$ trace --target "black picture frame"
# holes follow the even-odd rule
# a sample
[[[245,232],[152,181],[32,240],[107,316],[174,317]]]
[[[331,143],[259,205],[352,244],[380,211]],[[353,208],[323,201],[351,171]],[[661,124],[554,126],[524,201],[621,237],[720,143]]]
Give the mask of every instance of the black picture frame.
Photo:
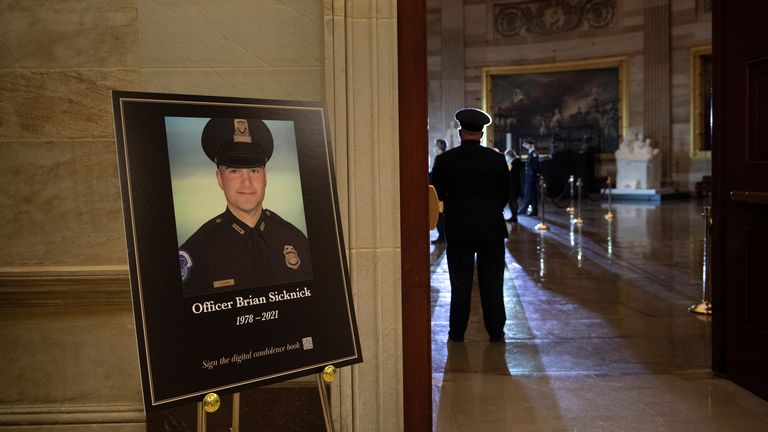
[[[115,91],[113,97],[118,163],[123,205],[132,297],[145,406],[147,410],[200,400],[209,392],[228,393],[321,372],[327,364],[339,368],[363,361],[354,309],[337,195],[327,113],[323,103],[313,102]],[[197,119],[197,125],[209,118],[245,118],[292,125],[297,172],[287,173],[299,183],[300,196],[294,196],[304,220],[295,223],[302,226],[309,240],[312,264],[311,279],[193,296],[184,296],[180,274],[179,245],[184,240],[177,235],[178,205],[174,206],[174,191],[167,125],[168,119]],[[190,140],[188,151],[205,158],[199,141]],[[215,184],[215,163],[210,163],[210,181]],[[275,139],[275,155],[283,143]],[[203,218],[214,218],[216,214],[206,214]],[[248,302],[256,297],[264,302]]]

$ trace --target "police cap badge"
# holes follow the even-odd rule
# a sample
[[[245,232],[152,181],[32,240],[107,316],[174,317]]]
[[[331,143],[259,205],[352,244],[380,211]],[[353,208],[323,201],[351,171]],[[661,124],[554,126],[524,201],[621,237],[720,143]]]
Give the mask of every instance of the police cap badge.
[[[202,132],[201,141],[204,152],[217,166],[222,165],[238,168],[246,168],[264,166],[271,157],[274,149],[273,137],[269,129],[262,120],[254,119],[224,118],[213,118],[207,122]]]

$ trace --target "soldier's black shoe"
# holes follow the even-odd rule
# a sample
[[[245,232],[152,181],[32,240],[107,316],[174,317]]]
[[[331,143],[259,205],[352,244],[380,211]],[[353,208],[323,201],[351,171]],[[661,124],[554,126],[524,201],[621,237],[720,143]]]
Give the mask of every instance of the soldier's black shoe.
[[[499,335],[492,335],[489,337],[489,341],[492,342],[503,342],[505,334],[503,332]]]

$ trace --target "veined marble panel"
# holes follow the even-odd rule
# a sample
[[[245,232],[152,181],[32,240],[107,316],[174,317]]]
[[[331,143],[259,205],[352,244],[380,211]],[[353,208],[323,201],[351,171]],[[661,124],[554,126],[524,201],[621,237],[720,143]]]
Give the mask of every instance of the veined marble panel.
[[[0,189],[0,216],[5,222],[0,225],[0,238],[4,238],[4,247],[0,249],[0,266],[69,265],[104,265],[125,264],[127,260],[123,227],[123,220],[114,140],[96,141],[30,141],[0,142],[0,184],[11,185]]]
[[[0,68],[55,68],[128,67],[134,64],[137,44],[137,14],[134,0],[118,0],[107,2],[99,0],[48,0],[18,1],[2,0],[0,4]]]
[[[160,92],[272,99],[323,100],[323,83],[322,68],[318,68],[251,69],[142,69],[139,73],[140,88],[145,91]]]
[[[502,45],[486,46],[467,46],[466,51],[467,68],[471,65],[497,66],[562,62],[570,60],[598,58],[621,55],[642,50],[642,35],[638,33],[628,33],[609,37],[601,37],[541,42],[532,41],[526,44],[517,46],[512,50],[507,46]]]
[[[114,135],[114,126],[111,97],[111,90],[135,90],[137,74],[135,70],[125,69],[83,69],[81,70],[0,70],[0,141],[21,140],[78,139],[112,139]]]
[[[0,400],[4,401],[4,410],[14,406],[60,404],[65,401],[69,404],[111,404],[119,403],[140,405],[142,401],[133,317],[130,304],[119,306],[59,307],[35,308],[9,308],[4,310],[0,319],[0,343],[3,347],[0,357],[4,366],[0,371]]]
[[[298,0],[288,1],[266,0],[255,2],[244,0],[230,1],[225,8],[220,3],[201,0],[178,2],[165,2],[149,0],[138,0],[139,14],[139,67],[152,67],[227,68],[321,67],[323,63],[323,3],[316,0]]]

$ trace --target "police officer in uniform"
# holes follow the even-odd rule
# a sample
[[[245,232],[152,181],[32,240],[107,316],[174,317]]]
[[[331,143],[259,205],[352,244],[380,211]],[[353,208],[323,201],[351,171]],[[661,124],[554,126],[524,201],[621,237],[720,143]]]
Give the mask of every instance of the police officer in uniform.
[[[503,212],[509,197],[509,173],[504,155],[480,144],[485,126],[491,123],[491,118],[484,112],[477,109],[467,108],[456,111],[455,118],[460,126],[458,133],[462,144],[436,157],[432,172],[432,182],[444,206],[448,264],[451,287],[449,340],[462,342],[469,318],[474,267],[476,258],[484,325],[491,341],[502,341],[504,336],[503,330],[506,319],[503,296],[504,254],[504,240],[508,234]]]
[[[216,165],[217,182],[224,193],[227,203],[225,211],[202,225],[178,250],[184,295],[207,294],[312,279],[312,270],[308,238],[299,229],[270,210],[263,208],[267,180],[266,165],[273,152],[274,144],[271,132],[261,120],[249,119],[213,118],[204,127],[201,139],[204,152]]]

